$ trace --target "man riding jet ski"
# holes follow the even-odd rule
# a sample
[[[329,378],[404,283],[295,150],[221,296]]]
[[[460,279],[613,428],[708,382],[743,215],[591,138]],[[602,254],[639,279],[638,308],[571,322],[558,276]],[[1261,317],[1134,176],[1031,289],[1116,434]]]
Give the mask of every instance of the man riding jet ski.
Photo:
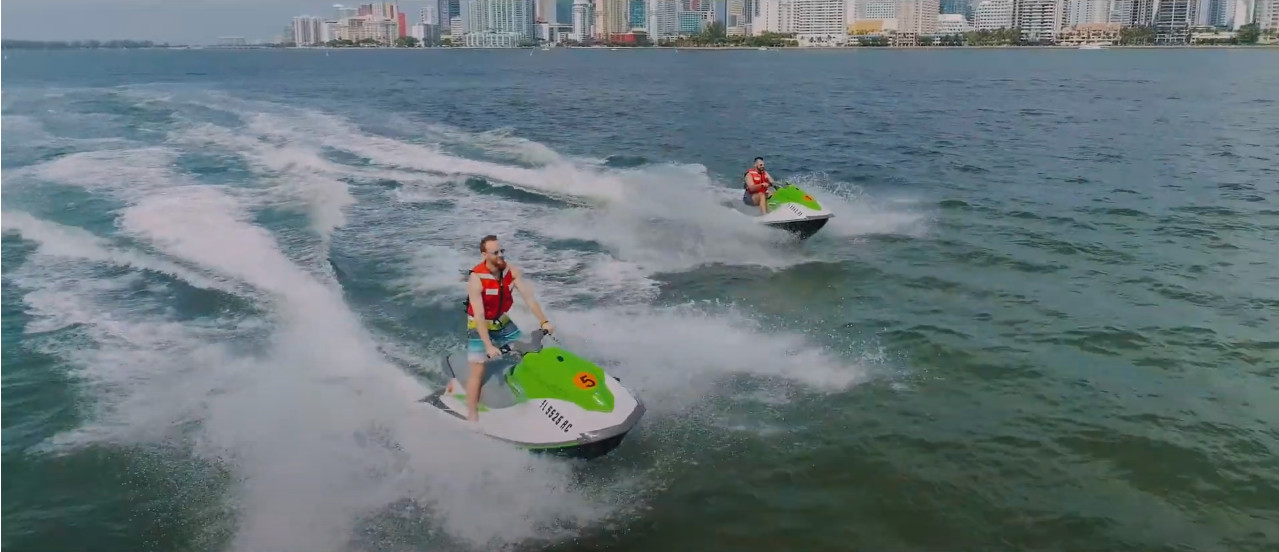
[[[784,182],[785,186],[779,187],[767,171],[762,157],[756,157],[752,168],[744,174],[744,184],[743,203],[748,206],[758,206],[761,214],[756,218],[756,222],[788,231],[798,236],[801,240],[810,237],[822,228],[834,216],[831,212],[821,207],[819,203],[808,194],[790,182]]]
[[[532,290],[514,266],[508,266],[496,236],[485,236],[479,246],[485,259],[469,272],[467,311],[469,340],[466,365],[462,363],[458,353],[444,355],[441,368],[448,380],[447,386],[421,400],[458,420],[468,420],[477,431],[527,449],[588,458],[598,457],[616,448],[645,412],[644,406],[616,379],[591,362],[559,346],[543,347],[542,342],[553,330],[533,296]],[[512,288],[518,289],[533,312],[543,323],[530,342],[519,341],[521,333],[507,314],[513,304]]]

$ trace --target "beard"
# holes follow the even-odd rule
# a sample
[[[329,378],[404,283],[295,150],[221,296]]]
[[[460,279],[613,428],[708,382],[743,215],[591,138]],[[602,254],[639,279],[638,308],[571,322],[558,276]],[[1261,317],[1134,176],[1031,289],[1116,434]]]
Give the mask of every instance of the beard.
[[[493,262],[494,266],[499,270],[502,271],[506,270],[507,266],[505,259],[501,258],[496,258]]]

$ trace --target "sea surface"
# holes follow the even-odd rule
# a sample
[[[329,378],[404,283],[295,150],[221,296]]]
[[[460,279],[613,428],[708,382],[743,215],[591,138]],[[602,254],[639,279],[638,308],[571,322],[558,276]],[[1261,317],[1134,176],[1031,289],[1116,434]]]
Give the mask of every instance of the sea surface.
[[[7,551],[823,551],[1277,551],[1279,540],[1279,53],[1272,50],[609,51],[7,51],[3,71],[3,547]],[[525,270],[564,344],[615,372],[649,407],[638,428],[610,455],[589,464],[528,455],[458,427],[415,401],[442,385],[439,356],[464,345],[461,271],[478,262],[478,238],[496,233],[512,262]],[[823,232],[800,244],[730,209],[753,157],[764,156],[773,175],[798,182],[837,214]],[[521,304],[515,320],[536,326]]]

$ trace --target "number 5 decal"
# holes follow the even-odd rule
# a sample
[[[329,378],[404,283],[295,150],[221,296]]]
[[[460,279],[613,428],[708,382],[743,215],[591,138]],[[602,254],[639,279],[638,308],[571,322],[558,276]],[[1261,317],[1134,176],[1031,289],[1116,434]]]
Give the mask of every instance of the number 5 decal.
[[[597,386],[597,382],[592,374],[584,372],[577,374],[574,384],[581,389],[590,389]]]

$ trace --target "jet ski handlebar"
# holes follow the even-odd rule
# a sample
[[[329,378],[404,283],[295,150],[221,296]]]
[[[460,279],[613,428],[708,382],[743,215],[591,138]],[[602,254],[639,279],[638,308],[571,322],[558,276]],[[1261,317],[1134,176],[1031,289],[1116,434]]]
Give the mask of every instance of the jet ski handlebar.
[[[517,341],[503,346],[499,349],[503,354],[509,354],[513,352],[520,356],[533,352],[539,351],[542,347],[541,343],[543,339],[549,333],[545,330],[540,328],[533,332],[530,341],[526,343]]]

